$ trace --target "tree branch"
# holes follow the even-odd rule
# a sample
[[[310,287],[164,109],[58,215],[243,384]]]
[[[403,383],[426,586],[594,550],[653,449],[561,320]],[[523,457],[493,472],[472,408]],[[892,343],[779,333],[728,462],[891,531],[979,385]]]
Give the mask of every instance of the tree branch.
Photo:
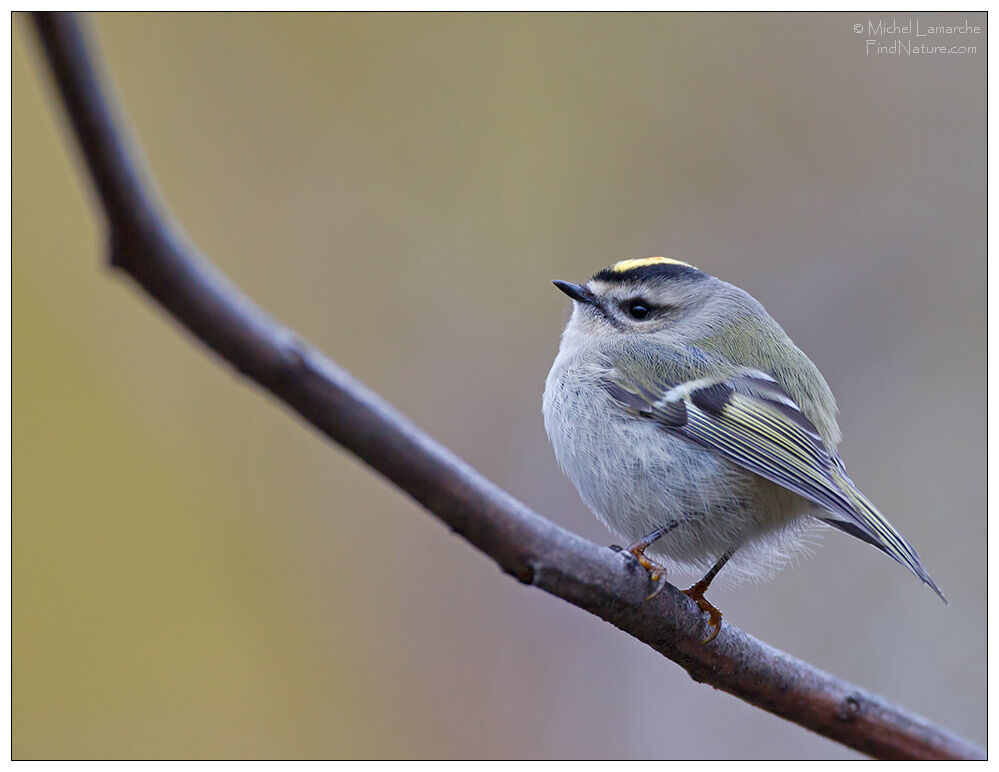
[[[89,55],[79,21],[71,14],[37,13],[33,19],[108,222],[111,263],[131,277],[204,344],[249,379],[270,391],[315,427],[366,462],[523,583],[532,584],[606,620],[684,667],[693,678],[860,751],[882,758],[985,758],[984,750],[918,716],[771,647],[726,623],[713,643],[701,646],[706,624],[697,606],[672,586],[650,601],[642,601],[650,589],[646,572],[620,554],[587,541],[542,518],[463,462],[324,356],[266,314],[196,252],[170,218],[140,173],[139,155],[116,117]]]

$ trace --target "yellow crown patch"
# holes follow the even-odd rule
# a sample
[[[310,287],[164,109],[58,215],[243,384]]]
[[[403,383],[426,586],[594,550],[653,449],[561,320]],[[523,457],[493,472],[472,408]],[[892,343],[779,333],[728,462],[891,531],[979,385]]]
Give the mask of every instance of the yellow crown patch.
[[[651,265],[662,264],[676,265],[694,268],[696,267],[686,262],[660,256],[652,257],[622,260],[610,267],[610,272],[619,273]]]

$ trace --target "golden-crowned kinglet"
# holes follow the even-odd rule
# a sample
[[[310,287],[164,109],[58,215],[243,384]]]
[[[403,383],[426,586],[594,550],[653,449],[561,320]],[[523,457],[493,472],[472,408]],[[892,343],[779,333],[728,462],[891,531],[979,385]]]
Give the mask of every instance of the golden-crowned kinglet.
[[[840,440],[835,400],[821,373],[755,299],[742,290],[677,260],[656,257],[621,261],[595,274],[585,285],[554,281],[575,303],[546,383],[543,404],[544,423],[558,462],[598,519],[629,545],[628,550],[661,583],[667,567],[708,573],[687,592],[709,616],[712,640],[720,628],[721,613],[703,598],[707,586],[727,562],[734,578],[766,576],[783,565],[800,544],[808,523],[820,520],[873,545],[907,567],[943,598],[910,544],[853,484],[835,448]]]

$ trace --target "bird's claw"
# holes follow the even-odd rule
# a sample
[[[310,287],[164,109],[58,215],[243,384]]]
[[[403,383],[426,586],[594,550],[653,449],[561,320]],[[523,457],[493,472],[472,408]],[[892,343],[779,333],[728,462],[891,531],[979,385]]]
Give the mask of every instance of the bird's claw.
[[[618,548],[618,551],[626,552],[632,556],[649,574],[649,578],[655,585],[653,591],[643,600],[648,601],[660,594],[666,585],[666,569],[665,567],[646,556],[644,551],[647,545],[639,542],[625,549]]]
[[[712,629],[708,636],[699,643],[704,645],[713,641],[720,631],[722,616],[722,612],[705,599],[703,594],[705,589],[698,583],[682,592],[695,601],[700,609],[709,615],[709,624]]]
[[[667,580],[665,571],[655,569],[649,572],[650,580],[656,583],[655,589],[643,599],[646,601],[650,600],[660,594],[667,584]]]

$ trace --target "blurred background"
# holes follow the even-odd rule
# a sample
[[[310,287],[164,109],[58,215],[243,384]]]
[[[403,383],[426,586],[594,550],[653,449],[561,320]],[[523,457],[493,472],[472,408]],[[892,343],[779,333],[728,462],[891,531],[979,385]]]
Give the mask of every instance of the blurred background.
[[[978,46],[973,55],[865,55],[867,14],[789,15],[376,15],[99,15],[90,20],[106,66],[162,192],[192,238],[247,293],[501,486],[558,523],[603,544],[612,542],[556,467],[541,423],[540,395],[570,305],[549,280],[581,280],[618,259],[663,254],[691,262],[753,293],[822,369],[840,402],[844,457],[855,481],[911,541],[950,600],[949,608],[902,568],[862,542],[828,531],[814,556],[763,585],[713,591],[728,620],[768,642],[984,744],[986,729],[986,374],[986,34],[930,39]],[[13,38],[13,757],[852,758],[853,752],[691,680],[679,667],[585,612],[514,581],[391,486],[210,356],[105,263],[103,227],[25,16],[15,15]],[[963,22],[964,16],[918,14],[922,26]]]

